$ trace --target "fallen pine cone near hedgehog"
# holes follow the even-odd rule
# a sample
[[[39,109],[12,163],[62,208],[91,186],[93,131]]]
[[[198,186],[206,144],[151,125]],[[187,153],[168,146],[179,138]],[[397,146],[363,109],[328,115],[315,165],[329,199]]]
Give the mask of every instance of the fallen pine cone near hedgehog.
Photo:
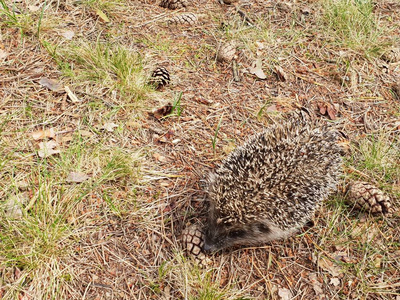
[[[353,205],[355,209],[361,210],[367,212],[374,214],[379,213],[390,215],[394,212],[390,197],[381,190],[375,186],[369,183],[360,181],[354,181],[349,184],[347,188],[347,193],[346,200],[349,205]]]

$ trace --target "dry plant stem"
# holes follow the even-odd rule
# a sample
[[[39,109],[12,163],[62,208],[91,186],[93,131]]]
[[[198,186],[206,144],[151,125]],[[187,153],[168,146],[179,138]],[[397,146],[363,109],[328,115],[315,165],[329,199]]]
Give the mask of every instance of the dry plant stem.
[[[232,63],[232,71],[235,83],[236,82],[240,82],[239,72],[238,67],[237,61],[235,60],[233,60]]]

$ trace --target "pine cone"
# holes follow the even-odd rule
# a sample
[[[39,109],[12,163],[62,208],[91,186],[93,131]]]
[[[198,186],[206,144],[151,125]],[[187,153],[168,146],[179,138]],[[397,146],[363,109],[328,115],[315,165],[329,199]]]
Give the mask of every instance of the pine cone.
[[[234,4],[235,3],[239,1],[237,0],[223,0],[224,3],[228,5]]]
[[[395,63],[399,61],[400,61],[400,47],[394,47],[390,49],[387,52],[382,55],[382,59],[387,62],[391,63]]]
[[[187,0],[162,0],[160,4],[161,7],[167,8],[173,10],[181,8],[186,7],[188,3]]]
[[[162,67],[157,67],[153,72],[150,79],[150,84],[152,84],[156,87],[154,88],[159,88],[166,85],[170,82],[170,77],[169,73],[166,68]]]
[[[197,16],[195,14],[191,13],[185,13],[187,14],[182,14],[174,16],[174,17],[169,20],[168,19],[168,24],[171,25],[194,25],[198,20]]]
[[[217,60],[221,62],[225,62],[223,61],[229,62],[235,58],[236,52],[236,43],[233,41],[231,41],[231,42],[223,44],[219,49],[217,53]]]
[[[393,213],[393,209],[390,201],[390,197],[386,195],[383,191],[376,187],[366,182],[357,181],[350,183],[347,189],[347,202],[353,205],[357,209],[369,211],[372,213],[376,213],[389,214]]]
[[[204,239],[204,234],[200,228],[196,225],[192,225],[182,231],[182,241],[184,245],[186,251],[188,255],[194,256],[195,260],[201,265],[206,266],[210,262],[203,251]]]

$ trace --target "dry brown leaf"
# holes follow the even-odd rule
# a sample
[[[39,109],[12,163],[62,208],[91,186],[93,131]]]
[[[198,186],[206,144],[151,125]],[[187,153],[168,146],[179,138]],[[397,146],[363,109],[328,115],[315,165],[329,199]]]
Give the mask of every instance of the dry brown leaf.
[[[165,162],[167,161],[166,157],[165,157],[158,153],[154,153],[153,156],[156,160],[161,162]]]
[[[58,92],[62,90],[62,86],[58,81],[51,79],[50,79],[46,77],[42,77],[39,81],[40,84],[45,87],[52,91],[58,91]]]
[[[33,5],[29,5],[28,8],[30,11],[35,12],[39,10],[40,10],[40,6]]]
[[[281,288],[278,290],[278,294],[282,300],[288,300],[292,299],[293,296],[290,290],[285,288]]]
[[[39,130],[31,133],[33,139],[35,140],[39,140],[47,138],[54,138],[55,136],[55,132],[54,128],[50,128],[50,129],[43,130]]]
[[[6,215],[10,218],[18,219],[22,217],[23,213],[22,208],[25,204],[29,202],[29,198],[27,193],[23,192],[16,195],[11,195],[4,201],[3,205]]]
[[[335,287],[339,285],[340,284],[340,280],[336,277],[332,277],[334,278],[331,278],[330,283],[331,284],[335,286]]]
[[[6,58],[9,54],[9,53],[1,49],[0,50],[0,59],[2,59]]]
[[[374,266],[377,268],[381,268],[382,266],[382,255],[376,255],[374,258]]]
[[[337,116],[337,112],[335,108],[330,104],[328,104],[327,107],[327,111],[328,115],[331,120],[335,120],[337,119],[336,114]]]
[[[273,105],[268,106],[266,112],[277,112],[278,110],[278,109],[276,104],[271,104]]]
[[[262,63],[261,59],[257,59],[253,64],[253,66],[251,67],[249,67],[249,73],[250,73],[257,76],[260,79],[266,79],[267,77],[263,71],[262,68]]]
[[[319,110],[322,115],[325,115],[327,110],[327,107],[325,103],[320,102],[316,105],[318,105]]]
[[[336,120],[337,118],[337,111],[338,111],[334,106],[329,103],[321,102],[320,101],[317,105],[321,114],[324,115],[328,114],[328,115],[331,120]]]
[[[90,177],[85,174],[81,172],[71,172],[68,176],[66,180],[68,182],[80,183],[87,180]]]
[[[310,281],[313,287],[315,294],[318,296],[323,294],[322,283],[318,281],[317,274],[315,273],[310,273],[309,276]]]
[[[336,277],[340,275],[342,272],[341,268],[337,265],[336,265],[326,257],[320,257],[318,260],[318,266],[324,270],[329,272],[332,276]]]
[[[89,131],[84,130],[80,130],[78,131],[81,136],[85,137],[89,137],[93,136],[93,133]]]
[[[66,30],[68,31],[64,31],[59,34],[64,37],[67,40],[73,40],[71,39],[75,36],[75,32],[71,30]]]
[[[102,129],[104,129],[108,131],[109,132],[114,132],[114,128],[118,127],[118,125],[112,122],[108,123],[105,123],[102,127]]]
[[[283,82],[287,81],[289,77],[288,76],[285,71],[284,71],[282,67],[278,66],[275,66],[275,72],[277,76],[278,80],[282,81]]]
[[[38,153],[39,157],[44,158],[46,158],[52,155],[57,154],[61,152],[60,150],[55,150],[54,148],[58,147],[58,143],[57,142],[53,140],[48,140],[50,141],[47,141],[39,143],[40,150],[39,148]]]

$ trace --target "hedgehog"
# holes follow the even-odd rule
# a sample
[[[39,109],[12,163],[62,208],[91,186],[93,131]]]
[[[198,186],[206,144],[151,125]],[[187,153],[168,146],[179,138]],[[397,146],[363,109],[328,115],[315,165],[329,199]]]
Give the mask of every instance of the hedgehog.
[[[206,190],[209,203],[208,218],[204,230],[204,242],[203,251],[208,252],[213,252],[233,246],[254,245],[261,245],[273,240],[284,238],[311,224],[315,212],[321,203],[331,192],[335,190],[341,174],[343,150],[339,142],[342,137],[340,132],[325,125],[316,126],[303,114],[295,113],[289,119],[281,124],[274,124],[263,131],[254,135],[243,145],[237,148],[208,176]]]

